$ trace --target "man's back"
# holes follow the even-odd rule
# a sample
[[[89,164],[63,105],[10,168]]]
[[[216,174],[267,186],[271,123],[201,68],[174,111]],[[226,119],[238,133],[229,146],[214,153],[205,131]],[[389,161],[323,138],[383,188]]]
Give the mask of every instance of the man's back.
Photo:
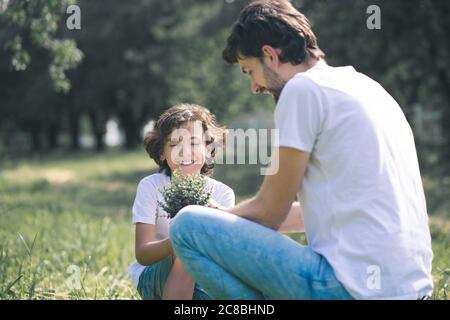
[[[355,298],[414,298],[430,293],[432,289],[431,272],[432,254],[425,200],[412,132],[398,104],[378,83],[348,67],[335,68],[320,63],[307,71],[298,74],[285,85],[275,112],[276,125],[280,130],[280,145],[312,153],[300,192],[300,199],[305,217],[305,226],[310,246],[316,252],[323,255],[333,267],[337,277]]]

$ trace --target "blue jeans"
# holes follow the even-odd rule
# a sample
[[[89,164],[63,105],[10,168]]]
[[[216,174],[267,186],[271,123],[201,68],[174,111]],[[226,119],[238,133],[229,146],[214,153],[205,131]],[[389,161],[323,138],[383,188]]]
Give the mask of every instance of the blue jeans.
[[[137,290],[142,299],[147,300],[161,300],[163,295],[163,291],[168,277],[173,265],[172,257],[168,256],[160,261],[147,266],[140,275]],[[209,300],[211,299],[205,291],[196,283],[195,285],[192,300]]]
[[[210,296],[215,299],[244,299],[248,300],[279,299],[354,299],[336,278],[333,270],[324,257],[312,251],[308,246],[304,246],[280,233],[248,220],[218,210],[200,206],[188,206],[180,211],[171,223],[170,228],[170,238],[176,254],[185,268],[193,277],[198,284],[207,291]]]

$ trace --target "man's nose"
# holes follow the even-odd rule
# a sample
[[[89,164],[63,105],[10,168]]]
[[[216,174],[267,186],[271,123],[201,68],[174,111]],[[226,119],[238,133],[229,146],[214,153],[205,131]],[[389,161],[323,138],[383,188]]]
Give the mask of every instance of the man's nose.
[[[252,81],[252,92],[253,94],[257,94],[261,92],[261,87],[259,85]]]

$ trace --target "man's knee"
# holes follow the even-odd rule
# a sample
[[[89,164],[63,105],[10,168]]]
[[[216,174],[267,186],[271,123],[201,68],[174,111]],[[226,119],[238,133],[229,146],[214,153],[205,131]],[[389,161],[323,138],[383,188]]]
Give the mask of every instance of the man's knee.
[[[169,229],[170,238],[173,242],[180,238],[186,231],[192,228],[193,224],[196,220],[194,216],[196,215],[195,213],[197,206],[187,206],[179,211],[175,217],[170,223],[170,231]]]

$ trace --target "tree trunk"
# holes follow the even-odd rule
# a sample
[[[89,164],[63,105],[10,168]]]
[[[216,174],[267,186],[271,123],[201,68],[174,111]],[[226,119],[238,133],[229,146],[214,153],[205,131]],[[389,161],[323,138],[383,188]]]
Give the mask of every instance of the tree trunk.
[[[104,150],[105,149],[105,145],[103,139],[103,133],[101,132],[96,132],[94,133],[95,141],[95,150],[98,152],[100,152]]]
[[[58,125],[56,124],[52,124],[48,126],[46,131],[47,135],[47,139],[48,147],[49,151],[52,151],[58,148],[59,146],[58,142],[58,138],[60,131],[60,129]]]
[[[135,126],[128,126],[124,128],[125,134],[125,148],[128,150],[138,148],[141,143],[140,128],[141,127],[137,125]]]
[[[76,113],[78,112],[70,112],[69,117],[69,126],[71,145],[71,149],[74,151],[79,151],[80,149],[80,143],[79,139],[80,133],[80,127],[79,129],[80,123],[80,118],[79,114]]]
[[[120,124],[124,131],[125,137],[125,143],[124,147],[128,150],[136,148],[141,144],[141,133],[140,135],[141,128],[140,124],[136,122],[128,112],[124,112],[119,114],[119,118]]]
[[[95,140],[95,149],[97,152],[101,152],[105,149],[105,145],[103,139],[103,137],[105,133],[105,121],[102,121],[102,117],[95,112],[96,111],[91,111],[89,114],[90,122],[91,120],[91,125],[93,132],[92,132],[94,136]]]
[[[31,139],[31,143],[32,151],[36,153],[41,153],[42,151],[42,143],[40,135],[40,130],[37,128],[32,128],[30,131]]]

